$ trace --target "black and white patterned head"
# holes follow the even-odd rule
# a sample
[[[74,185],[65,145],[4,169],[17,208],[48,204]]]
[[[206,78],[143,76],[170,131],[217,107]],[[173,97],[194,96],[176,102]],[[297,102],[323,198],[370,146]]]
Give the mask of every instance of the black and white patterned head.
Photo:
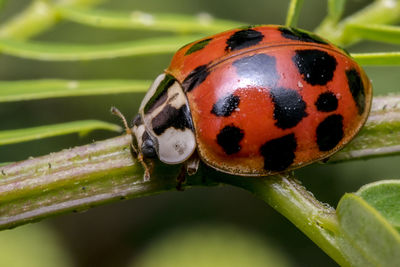
[[[139,113],[134,122],[133,132],[136,138],[137,146],[142,154],[146,157],[152,157],[157,156],[163,162],[169,164],[177,164],[182,162],[189,158],[195,150],[196,146],[193,124],[187,99],[179,82],[172,76],[168,74],[161,74],[155,80],[149,89],[143,100],[139,109]]]

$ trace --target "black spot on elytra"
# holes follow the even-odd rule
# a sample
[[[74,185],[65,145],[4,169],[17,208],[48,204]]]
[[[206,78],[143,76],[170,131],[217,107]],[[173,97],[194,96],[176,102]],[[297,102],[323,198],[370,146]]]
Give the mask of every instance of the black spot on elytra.
[[[239,96],[237,96],[232,94],[218,100],[213,106],[211,113],[215,114],[217,116],[221,116],[226,117],[230,116],[233,111],[238,107],[240,100]]]
[[[233,125],[229,125],[227,126],[226,126],[218,133],[217,138],[217,142],[222,148],[227,155],[235,154],[236,153],[240,151],[241,147],[239,143],[243,139],[244,135],[244,131],[241,129]]]
[[[187,128],[193,130],[193,124],[191,118],[190,112],[186,104],[182,106],[182,107],[178,109],[173,107],[168,103],[162,110],[159,114],[152,119],[152,124],[153,130],[155,134],[160,135],[168,128],[173,127],[176,129],[184,130]]]
[[[292,133],[279,138],[274,139],[267,142],[261,146],[260,150],[261,154],[264,158],[264,169],[271,171],[283,171],[289,167],[294,161],[295,157],[295,152],[297,148],[297,144],[296,139],[294,134]]]
[[[309,42],[323,44],[328,44],[328,43],[318,36],[312,33],[302,30],[294,28],[280,27],[279,30],[284,38],[306,42]]]
[[[329,112],[334,111],[337,109],[338,105],[338,100],[335,94],[331,92],[324,92],[319,95],[317,100],[315,103],[316,108],[317,106],[318,111],[325,112]]]
[[[241,49],[249,47],[257,44],[262,41],[262,40],[264,36],[262,33],[255,30],[249,29],[244,29],[246,30],[241,30],[236,32],[232,35],[229,38],[226,42],[227,45],[225,49],[227,51],[232,51]]]
[[[291,128],[297,125],[302,119],[308,115],[305,111],[306,109],[306,104],[299,93],[295,90],[280,87],[278,88],[274,88],[270,90],[271,97],[274,104],[274,118],[276,121],[275,125],[280,128],[283,129]]]
[[[296,50],[296,53],[292,60],[293,60],[304,80],[308,83],[312,85],[325,85],[332,80],[337,63],[336,59],[332,56],[327,53],[327,52],[315,49],[310,50]]]
[[[358,109],[358,113],[361,115],[364,112],[365,108],[365,92],[363,83],[361,78],[360,75],[357,70],[353,69],[346,71],[346,75],[348,80],[348,83],[351,93],[356,104]]]
[[[202,50],[206,45],[207,47],[208,43],[212,40],[212,38],[208,38],[200,41],[194,44],[185,52],[185,56],[188,55],[189,55],[197,51]]]
[[[242,78],[246,78],[253,83],[258,86],[273,87],[277,82],[279,78],[278,73],[276,69],[276,61],[275,57],[265,54],[257,54],[255,55],[249,56],[241,58],[233,62],[233,66],[235,66],[238,74]]]
[[[171,87],[176,81],[176,79],[171,75],[166,75],[165,77],[160,83],[157,88],[155,92],[146,104],[144,108],[144,113],[148,113],[152,111],[164,103],[167,99],[167,94],[169,87]]]
[[[317,143],[320,151],[328,151],[332,149],[342,140],[343,136],[343,116],[336,114],[329,116],[322,121],[318,126],[316,131],[317,139]]]
[[[184,80],[182,84],[183,87],[185,92],[189,92],[195,88],[203,82],[207,77],[210,73],[208,69],[207,65],[201,65],[194,69]]]

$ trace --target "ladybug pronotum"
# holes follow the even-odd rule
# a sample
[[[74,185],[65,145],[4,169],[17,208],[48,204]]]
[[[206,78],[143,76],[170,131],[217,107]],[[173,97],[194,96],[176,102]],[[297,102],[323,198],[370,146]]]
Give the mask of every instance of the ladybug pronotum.
[[[370,109],[372,94],[372,86],[364,71],[346,52],[314,34],[302,30],[274,25],[263,25],[235,29],[198,40],[183,47],[176,52],[169,67],[157,77],[142,101],[132,129],[133,147],[140,159],[155,157],[167,164],[177,164],[185,162],[190,174],[196,172],[196,158],[220,171],[236,175],[251,176],[265,176],[298,168],[328,157],[349,142],[358,132],[366,120]]]

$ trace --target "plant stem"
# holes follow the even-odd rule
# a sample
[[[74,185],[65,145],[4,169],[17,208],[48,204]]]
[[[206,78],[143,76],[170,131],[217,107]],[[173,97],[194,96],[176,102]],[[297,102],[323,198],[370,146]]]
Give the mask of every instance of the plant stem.
[[[177,184],[176,178],[180,170],[179,166],[156,164],[150,181],[144,181],[142,168],[132,156],[130,150],[131,135],[125,135],[118,137],[54,153],[38,158],[34,158],[0,167],[0,229],[6,229],[54,215],[67,212],[84,210],[97,205],[127,198],[139,197],[145,195],[154,194],[166,191],[174,190]],[[186,186],[212,184],[202,179],[200,172],[189,180]]]
[[[53,4],[52,4],[47,0],[35,0],[26,9],[6,23],[0,26],[0,38],[6,38],[22,40],[27,39],[47,30],[59,21],[59,17],[58,12]],[[98,4],[101,0],[64,0],[66,1],[61,1],[56,5],[69,6],[89,7]]]
[[[286,21],[285,25],[289,27],[296,27],[299,16],[304,0],[291,0],[289,4],[288,12],[286,17]]]
[[[337,45],[348,46],[360,40],[360,38],[356,35],[349,34],[346,30],[347,25],[354,24],[359,24],[363,25],[368,24],[383,24],[396,23],[400,21],[400,1],[384,0],[376,0],[365,8],[349,16],[340,22],[333,21],[329,16],[315,29],[315,33],[326,38]]]
[[[181,169],[181,165],[166,165],[159,162],[149,162],[153,167],[150,181],[143,180],[143,168],[132,156],[130,150],[131,135],[125,135],[118,137],[63,151],[15,163],[0,166],[0,229],[6,229],[66,212],[85,210],[94,206],[124,199],[159,193],[165,191],[176,190],[177,179]],[[349,265],[337,247],[337,221],[334,209],[319,202],[303,187],[293,179],[285,175],[269,177],[241,177],[222,174],[202,164],[197,174],[189,177],[183,187],[188,188],[195,186],[214,186],[222,183],[238,186],[250,191],[268,203],[293,223],[337,262],[342,265]],[[375,97],[369,121],[358,137],[362,149],[371,145],[367,137],[374,137],[382,139],[391,122],[397,128],[400,115],[400,96]],[[400,142],[400,138],[394,136],[387,141],[389,145]],[[357,145],[349,144],[347,153],[358,150]],[[394,133],[400,133],[399,128]]]
[[[313,197],[314,196],[295,180],[291,176],[277,176],[262,178],[240,178],[236,177],[220,178],[219,181],[246,189],[254,194],[258,197],[266,202],[289,220],[341,266],[349,266],[350,264],[342,254],[338,244],[337,243],[338,223],[335,210],[327,204],[323,204]]]

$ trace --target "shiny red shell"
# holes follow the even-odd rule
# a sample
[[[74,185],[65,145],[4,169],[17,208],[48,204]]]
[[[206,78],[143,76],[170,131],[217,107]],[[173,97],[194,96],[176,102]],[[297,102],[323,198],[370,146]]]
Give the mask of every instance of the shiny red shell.
[[[274,25],[264,25],[231,30],[188,44],[176,53],[166,73],[171,74],[181,83],[187,96],[193,121],[199,155],[205,163],[219,170],[239,175],[268,175],[300,167],[327,157],[341,148],[355,136],[366,120],[370,107],[372,95],[372,88],[368,78],[362,69],[346,52],[323,39],[305,31]]]

